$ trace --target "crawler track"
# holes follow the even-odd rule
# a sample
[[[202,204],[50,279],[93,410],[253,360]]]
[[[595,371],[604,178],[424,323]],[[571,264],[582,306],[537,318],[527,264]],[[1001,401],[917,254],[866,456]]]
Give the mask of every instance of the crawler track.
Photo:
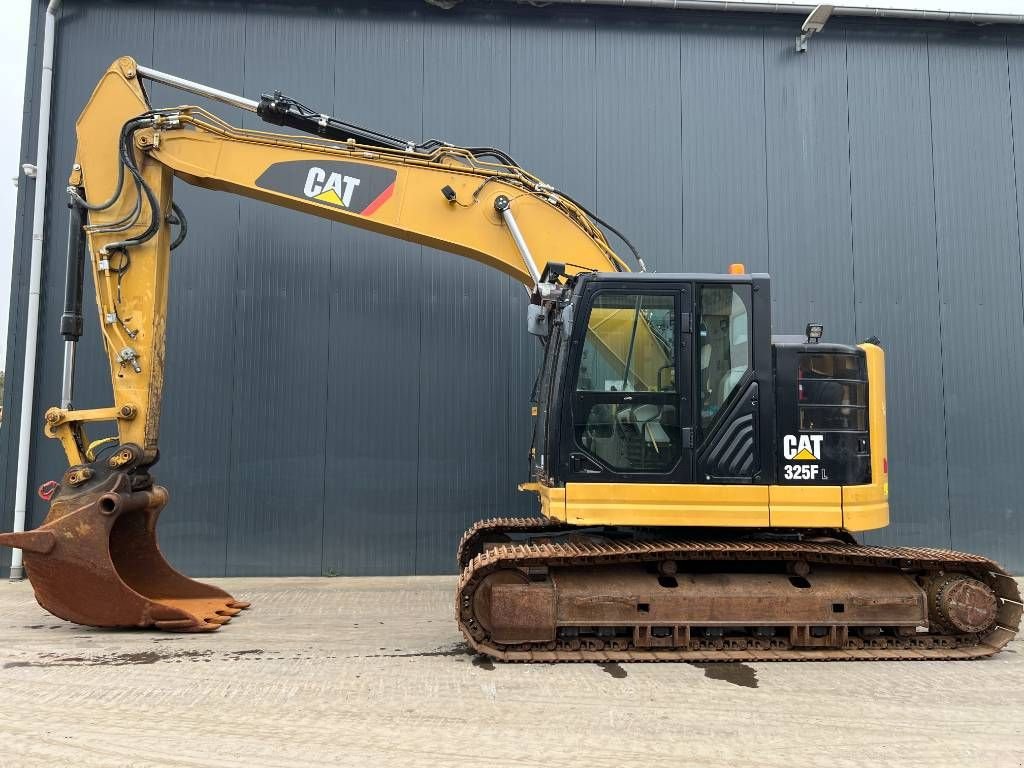
[[[541,516],[528,518],[494,518],[478,521],[464,533],[457,550],[457,559],[460,570],[465,569],[476,556],[481,553],[494,538],[509,539],[511,535],[527,534],[534,537],[546,534],[557,534],[573,530],[575,527],[551,518]]]
[[[467,558],[458,586],[456,610],[458,623],[469,645],[476,651],[504,661],[539,662],[572,661],[714,661],[974,659],[995,654],[1015,636],[1023,612],[1017,583],[996,562],[974,555],[935,549],[873,547],[847,544],[765,540],[735,541],[670,539],[617,541],[551,537],[572,528],[543,518],[532,519],[484,521],[468,531],[460,548],[460,559]],[[506,644],[496,642],[476,615],[476,590],[491,573],[512,570],[542,578],[550,571],[651,563],[676,562],[682,576],[689,566],[706,569],[722,562],[722,572],[738,568],[782,568],[799,563],[819,567],[898,570],[911,576],[932,578],[937,574],[964,574],[989,586],[998,600],[994,624],[977,634],[959,634],[943,630],[936,621],[929,631],[883,632],[867,638],[844,626],[831,630],[830,640],[805,640],[810,636],[785,632],[768,637],[756,633],[753,627],[733,626],[742,622],[742,615],[718,636],[680,622],[671,628],[671,634],[654,639],[641,621],[634,627],[619,627],[617,637],[564,637],[560,631],[555,641]],[[482,541],[499,530],[541,538],[483,546]]]

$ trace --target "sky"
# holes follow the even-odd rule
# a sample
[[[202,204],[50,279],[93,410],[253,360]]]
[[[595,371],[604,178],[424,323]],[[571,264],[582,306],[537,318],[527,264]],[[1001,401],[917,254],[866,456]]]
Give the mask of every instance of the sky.
[[[20,164],[33,159],[20,157],[21,109],[11,109],[0,123],[0,368],[6,359],[6,347],[10,284],[17,189],[13,179],[20,176]],[[10,95],[12,100],[19,104],[24,92],[25,69],[31,0],[0,0],[5,5],[3,22],[0,26],[0,51],[5,52],[0,58],[0,92]],[[843,5],[987,13],[1024,14],[1024,2],[1020,0],[839,0]],[[784,4],[803,4],[811,0],[775,0]],[[38,77],[40,73],[32,73],[32,77]],[[19,183],[26,183],[22,176]]]

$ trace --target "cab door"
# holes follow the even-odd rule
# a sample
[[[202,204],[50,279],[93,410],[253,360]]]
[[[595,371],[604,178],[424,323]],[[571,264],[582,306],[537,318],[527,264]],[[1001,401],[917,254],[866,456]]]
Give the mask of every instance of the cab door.
[[[695,334],[696,354],[695,397],[698,415],[695,421],[696,451],[695,474],[703,483],[732,485],[757,482],[761,476],[763,453],[761,434],[762,408],[761,385],[756,371],[770,372],[770,361],[754,359],[770,351],[770,341],[765,337],[770,326],[767,317],[755,319],[757,315],[769,311],[760,306],[767,300],[767,290],[754,292],[750,280],[734,283],[718,280],[695,283]],[[763,337],[759,343],[755,342],[756,333]]]
[[[565,416],[566,478],[569,482],[623,482],[686,483],[692,480],[692,334],[692,287],[687,283],[633,280],[621,284],[597,282],[585,300],[572,357],[574,375],[570,375],[566,384],[571,406]]]

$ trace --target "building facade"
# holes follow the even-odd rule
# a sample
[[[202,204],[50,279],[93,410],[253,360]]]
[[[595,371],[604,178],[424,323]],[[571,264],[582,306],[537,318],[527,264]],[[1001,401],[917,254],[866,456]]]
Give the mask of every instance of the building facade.
[[[447,11],[417,0],[279,4],[248,2],[64,2],[58,19],[40,338],[29,488],[60,475],[65,463],[57,442],[42,437],[42,413],[59,399],[62,357],[61,315],[66,237],[65,181],[74,157],[74,121],[103,70],[119,56],[253,98],[276,88],[320,110],[395,135],[505,148],[525,167],[565,190],[628,235],[655,271],[724,271],[731,261],[773,274],[774,332],[799,333],[808,321],[824,322],[826,340],[851,342],[877,335],[888,352],[891,526],[866,540],[980,551],[1024,572],[1024,472],[1019,468],[1024,411],[1012,388],[1024,378],[1024,310],[1021,243],[1024,226],[1024,29],[834,17],[801,55],[793,51],[799,16],[467,2]],[[162,547],[173,563],[192,575],[405,574],[451,572],[461,530],[479,517],[531,514],[535,503],[515,487],[526,478],[536,341],[525,333],[523,289],[508,277],[465,259],[179,182],[174,195],[191,220],[189,240],[173,254],[161,460],[154,473],[172,494],[159,529]],[[0,447],[0,530],[9,530],[14,498],[33,191],[34,181],[21,183]],[[80,408],[110,404],[109,384],[94,314],[88,311],[75,400]],[[35,152],[43,4],[36,4],[29,53],[22,158]],[[155,106],[198,102],[245,128],[261,125],[255,116],[152,85]],[[32,495],[29,528],[43,520],[47,505]]]

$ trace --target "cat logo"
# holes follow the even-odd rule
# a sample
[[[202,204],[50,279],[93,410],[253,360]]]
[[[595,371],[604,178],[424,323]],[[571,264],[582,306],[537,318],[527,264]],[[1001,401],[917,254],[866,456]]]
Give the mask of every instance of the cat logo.
[[[785,435],[783,441],[783,455],[786,460],[795,461],[821,461],[821,447],[823,440],[823,435],[818,435]]]
[[[307,197],[340,206],[349,207],[354,192],[361,182],[359,178],[334,172],[329,174],[322,168],[314,166],[309,169],[303,191]]]
[[[329,160],[325,159],[313,166],[307,161],[286,161],[272,164],[257,179],[255,183],[258,187],[291,197],[308,200],[346,213],[367,216],[374,215],[392,199],[396,190],[397,173],[395,169],[378,167],[371,164]]]

